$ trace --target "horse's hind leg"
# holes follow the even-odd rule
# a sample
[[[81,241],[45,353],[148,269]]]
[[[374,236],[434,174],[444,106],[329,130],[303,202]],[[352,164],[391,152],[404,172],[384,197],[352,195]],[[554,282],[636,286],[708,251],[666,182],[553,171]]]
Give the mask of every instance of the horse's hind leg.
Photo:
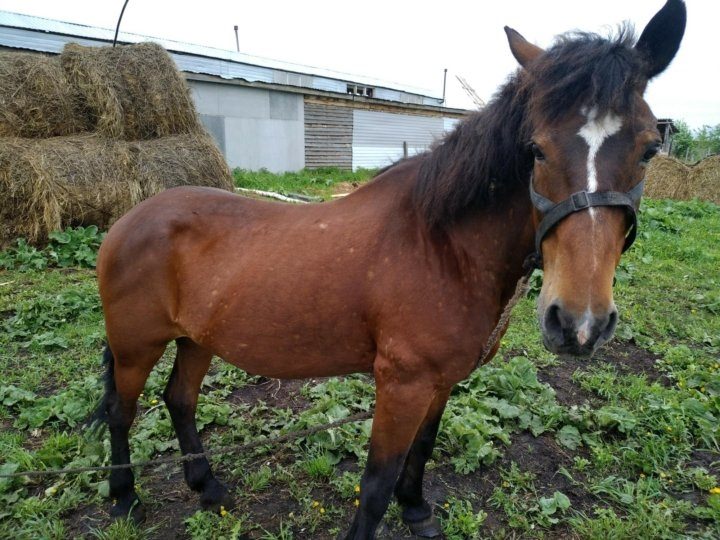
[[[113,353],[108,347],[105,352],[105,357],[108,367],[105,398],[107,406],[108,424],[111,437],[111,461],[113,465],[124,465],[130,463],[130,453],[128,435],[136,414],[137,400],[153,367],[164,351],[165,345],[149,348],[144,353],[127,355],[120,351],[116,351],[117,356],[113,357]],[[130,468],[113,469],[110,474],[110,495],[115,501],[110,513],[114,517],[125,517],[129,515],[137,522],[144,520],[144,513],[134,487],[134,475]]]
[[[172,419],[182,454],[203,452],[203,448],[196,426],[195,415],[198,397],[202,381],[209,368],[212,354],[188,338],[177,338],[177,354],[171,376],[164,393],[164,398]],[[213,475],[207,458],[203,457],[183,463],[186,481],[190,488],[201,493],[200,500],[203,509],[219,511],[221,506],[231,507],[233,503],[227,490]]]
[[[422,537],[433,538],[441,535],[441,528],[430,507],[423,497],[422,485],[426,462],[431,457],[440,423],[449,395],[449,391],[439,393],[432,404],[409,452],[402,472],[395,488],[395,494],[400,504],[403,508],[402,518],[414,534]]]

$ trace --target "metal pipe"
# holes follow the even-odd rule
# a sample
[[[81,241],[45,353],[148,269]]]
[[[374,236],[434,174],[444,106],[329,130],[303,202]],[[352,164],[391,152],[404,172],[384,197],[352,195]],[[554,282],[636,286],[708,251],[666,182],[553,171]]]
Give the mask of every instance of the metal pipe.
[[[443,106],[445,104],[446,94],[446,85],[447,73],[448,69],[446,68],[444,69],[443,86],[443,93],[442,102]]]
[[[119,30],[120,25],[125,11],[125,9],[129,1],[130,0],[125,0],[117,22],[115,33],[112,46],[113,48],[116,46]]]
[[[234,25],[234,29],[236,42],[236,49],[238,53],[239,51],[239,44],[238,29],[238,25]]]

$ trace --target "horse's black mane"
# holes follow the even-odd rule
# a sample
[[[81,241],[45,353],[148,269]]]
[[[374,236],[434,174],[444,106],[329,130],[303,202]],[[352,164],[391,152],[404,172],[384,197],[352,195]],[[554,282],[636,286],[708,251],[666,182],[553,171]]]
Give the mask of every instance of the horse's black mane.
[[[430,228],[441,228],[457,221],[469,210],[481,208],[498,201],[521,186],[526,189],[533,161],[528,145],[533,128],[529,113],[541,115],[545,121],[553,122],[584,104],[592,104],[600,114],[608,110],[626,111],[632,106],[633,92],[645,85],[642,55],[633,46],[635,39],[632,27],[623,25],[615,37],[605,38],[595,34],[574,32],[559,37],[554,45],[524,70],[518,70],[483,109],[470,115],[432,149],[418,157],[421,163],[413,194],[414,204]]]

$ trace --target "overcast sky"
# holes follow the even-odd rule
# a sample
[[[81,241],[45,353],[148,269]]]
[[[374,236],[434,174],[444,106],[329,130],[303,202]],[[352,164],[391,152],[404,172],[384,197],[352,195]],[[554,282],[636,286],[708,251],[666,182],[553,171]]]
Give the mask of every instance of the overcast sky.
[[[572,0],[504,0],[497,2],[443,0],[434,2],[381,0],[343,1],[228,1],[130,0],[120,29],[125,31],[235,51],[234,24],[239,25],[240,49],[242,53],[382,79],[400,86],[420,87],[432,95],[442,96],[443,68],[448,68],[448,106],[468,108],[474,107],[457,82],[456,75],[462,75],[483,99],[487,101],[516,65],[508,49],[502,26],[509,25],[540,46],[547,47],[556,35],[574,28],[606,34],[622,21],[633,22],[639,33],[664,0],[603,0],[595,3]],[[668,70],[651,83],[646,97],[656,116],[683,119],[693,127],[720,124],[720,61],[714,45],[720,13],[719,0],[688,0],[688,26],[680,51]],[[124,0],[0,0],[0,9],[113,29]]]

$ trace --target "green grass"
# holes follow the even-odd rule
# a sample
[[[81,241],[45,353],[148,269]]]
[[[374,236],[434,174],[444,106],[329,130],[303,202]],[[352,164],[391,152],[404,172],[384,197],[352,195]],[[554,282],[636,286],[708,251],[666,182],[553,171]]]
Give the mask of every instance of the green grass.
[[[233,174],[236,187],[276,192],[283,194],[298,194],[325,200],[329,200],[337,187],[341,183],[361,184],[372,178],[377,170],[361,169],[354,172],[331,168],[312,169],[305,169],[299,172],[289,172],[281,174],[274,174],[262,169],[258,171],[251,171],[240,169],[234,169]]]
[[[497,358],[456,387],[443,419],[435,455],[428,466],[431,472],[464,481],[445,485],[447,495],[438,511],[448,538],[497,537],[552,538],[574,533],[583,538],[715,538],[720,536],[720,494],[711,493],[720,483],[720,207],[707,203],[644,200],[638,242],[623,258],[614,292],[621,316],[618,337],[658,356],[657,367],[666,384],[601,363],[581,365],[572,378],[577,387],[595,397],[597,404],[568,407],[558,403],[553,388],[538,381],[538,371],[560,362],[542,347],[532,297],[519,302]],[[57,235],[50,249],[36,250],[22,243],[0,254],[0,471],[108,464],[109,444],[104,438],[95,439],[78,427],[100,399],[100,353],[104,331],[92,265],[100,232],[73,231]],[[214,459],[221,477],[235,486],[239,507],[222,516],[192,511],[174,519],[176,527],[190,538],[233,538],[246,533],[258,538],[335,535],[344,528],[353,512],[371,424],[368,420],[312,435],[279,449],[263,447],[244,454]],[[373,380],[361,375],[306,383],[300,392],[308,407],[300,413],[261,402],[229,402],[233,391],[257,380],[228,364],[216,362],[204,383],[198,410],[198,427],[208,447],[253,440],[330,422],[373,407]],[[78,534],[75,512],[90,505],[106,508],[107,480],[103,474],[87,473],[67,477],[0,479],[0,538],[64,538]],[[172,346],[165,358],[152,373],[143,394],[131,444],[133,460],[148,459],[178,448],[161,395],[171,369]],[[571,464],[559,471],[574,488],[570,493],[540,484],[535,474],[514,463],[497,465],[517,433],[554,438],[560,458]],[[355,179],[350,173],[314,171],[279,178],[263,173],[235,173],[239,185],[328,197],[334,183]],[[162,522],[139,527],[120,521],[109,527],[89,527],[83,535],[90,538],[154,538]],[[141,471],[136,482],[151,511],[162,516],[163,503],[156,490],[154,471]],[[493,472],[501,479],[484,500],[459,486]],[[280,518],[269,524],[259,517],[268,502],[282,501]],[[399,530],[399,507],[391,505],[387,519],[393,530]],[[591,505],[576,507],[572,493],[584,493]]]

